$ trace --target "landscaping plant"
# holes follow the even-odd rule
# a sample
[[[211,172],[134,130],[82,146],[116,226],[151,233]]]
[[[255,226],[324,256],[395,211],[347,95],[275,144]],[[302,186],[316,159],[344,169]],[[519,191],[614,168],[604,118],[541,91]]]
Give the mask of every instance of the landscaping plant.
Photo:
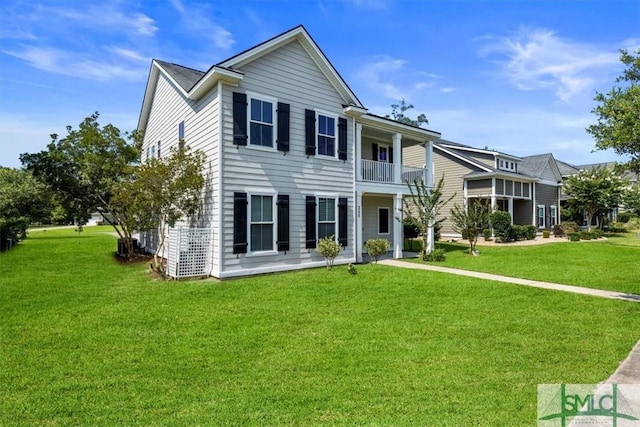
[[[321,255],[325,257],[326,265],[327,269],[332,269],[335,259],[340,253],[341,247],[339,243],[335,241],[335,235],[330,236],[326,237],[319,240],[318,245],[317,252]]]
[[[374,259],[375,264],[381,255],[386,254],[390,247],[390,242],[386,239],[369,239],[365,244],[365,248],[369,256]]]

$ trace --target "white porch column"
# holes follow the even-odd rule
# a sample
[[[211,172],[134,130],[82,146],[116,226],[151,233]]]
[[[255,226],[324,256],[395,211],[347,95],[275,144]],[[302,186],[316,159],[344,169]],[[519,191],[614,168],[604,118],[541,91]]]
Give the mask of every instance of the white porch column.
[[[514,205],[514,201],[513,197],[510,197],[508,200],[508,212],[510,213],[511,217],[511,223],[513,226],[514,220],[514,213],[513,209]]]
[[[434,177],[435,173],[434,169],[433,152],[433,142],[429,140],[425,144],[425,168],[424,172],[425,172],[424,180],[426,188],[433,188],[434,184]]]
[[[356,224],[355,228],[356,232],[356,262],[361,263],[363,262],[363,257],[362,255],[364,250],[363,245],[363,204],[362,200],[363,198],[361,192],[356,192]]]
[[[403,254],[403,228],[402,221],[403,217],[402,210],[402,203],[403,197],[402,193],[396,193],[394,198],[393,223],[393,231],[394,235],[393,242],[393,257],[396,259],[402,258]]]
[[[354,141],[356,153],[355,164],[356,181],[362,181],[362,161],[361,163],[362,157],[362,123],[356,123],[355,126],[355,141]]]
[[[394,168],[394,183],[398,184],[402,184],[402,149],[401,145],[402,143],[401,134],[395,133],[393,136],[393,146]]]
[[[492,211],[496,209],[497,205],[496,200],[496,178],[494,177],[492,177],[492,184],[491,203],[490,210]]]

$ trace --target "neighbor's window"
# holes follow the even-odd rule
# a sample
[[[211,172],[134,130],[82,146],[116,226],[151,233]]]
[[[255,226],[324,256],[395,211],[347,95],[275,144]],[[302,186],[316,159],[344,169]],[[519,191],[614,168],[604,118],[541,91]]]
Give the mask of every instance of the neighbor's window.
[[[270,101],[254,98],[250,98],[250,115],[249,138],[250,145],[268,147],[272,148],[274,144],[274,115],[275,103]]]
[[[545,206],[543,205],[538,205],[537,212],[538,210],[538,227],[540,228],[544,228],[545,226]]]
[[[273,250],[274,238],[273,196],[261,195],[251,195],[250,202],[250,252],[268,251]]]
[[[318,240],[332,235],[336,236],[336,200],[333,198],[318,198]]]
[[[555,205],[551,205],[553,206],[550,206],[550,222],[549,227],[553,227],[557,222],[557,208]]]
[[[322,114],[318,114],[318,142],[317,153],[320,155],[335,157],[336,125],[336,118],[327,116]]]

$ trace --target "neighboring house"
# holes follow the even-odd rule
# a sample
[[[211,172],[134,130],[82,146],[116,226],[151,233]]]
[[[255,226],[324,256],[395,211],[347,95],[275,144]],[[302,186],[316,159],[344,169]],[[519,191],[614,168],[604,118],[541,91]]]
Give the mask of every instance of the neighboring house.
[[[533,224],[540,229],[548,229],[560,221],[559,200],[562,179],[552,154],[546,154],[521,158],[516,156],[487,149],[481,149],[445,140],[439,140],[433,144],[433,169],[437,175],[432,178],[436,182],[444,175],[443,199],[447,199],[453,195],[453,199],[441,209],[441,215],[448,217],[442,224],[441,236],[446,237],[460,237],[453,229],[450,219],[450,210],[456,203],[462,206],[471,203],[483,203],[495,209],[511,213],[513,223],[523,225]],[[421,164],[421,154],[416,148],[405,148],[405,157],[407,164],[416,165]]]
[[[184,223],[209,230],[210,242],[205,249],[198,249],[203,257],[203,272],[216,277],[230,277],[319,266],[324,265],[324,259],[316,251],[319,238],[333,235],[343,248],[335,263],[362,262],[364,242],[372,238],[385,238],[391,240],[394,257],[402,257],[403,241],[401,219],[402,197],[408,193],[405,180],[434,175],[420,165],[432,163],[428,158],[432,141],[439,139],[439,133],[403,124],[369,113],[303,27],[299,26],[213,66],[205,72],[157,60],[152,62],[138,127],[144,133],[143,152],[146,156],[162,156],[182,141],[194,150],[200,150],[206,154],[205,188],[202,210],[196,218],[185,219]],[[414,146],[424,159],[417,169],[403,166],[402,152]],[[144,233],[141,244],[149,250],[155,249],[154,233]],[[181,262],[182,253],[196,247],[188,243],[179,245],[180,256],[168,262]]]

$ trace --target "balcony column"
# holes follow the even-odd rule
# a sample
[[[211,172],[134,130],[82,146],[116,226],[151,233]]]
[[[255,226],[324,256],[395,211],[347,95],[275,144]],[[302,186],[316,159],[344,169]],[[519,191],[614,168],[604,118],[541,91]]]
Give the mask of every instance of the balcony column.
[[[403,214],[402,210],[403,206],[403,193],[396,193],[394,197],[393,224],[393,256],[395,259],[399,259],[403,257],[403,227],[402,222],[403,218]]]
[[[433,188],[434,184],[434,175],[435,175],[434,171],[433,150],[433,141],[429,140],[425,142],[425,168],[424,172],[425,174],[424,178],[425,186],[428,188]]]
[[[362,181],[362,123],[355,123],[355,142],[354,140],[355,147],[355,167],[356,181]]]
[[[393,167],[394,173],[394,183],[398,184],[402,184],[402,139],[401,134],[395,133],[393,136],[393,151],[394,163]]]
[[[362,192],[357,191],[356,194],[356,252],[356,263],[363,263],[363,212],[363,199]]]

